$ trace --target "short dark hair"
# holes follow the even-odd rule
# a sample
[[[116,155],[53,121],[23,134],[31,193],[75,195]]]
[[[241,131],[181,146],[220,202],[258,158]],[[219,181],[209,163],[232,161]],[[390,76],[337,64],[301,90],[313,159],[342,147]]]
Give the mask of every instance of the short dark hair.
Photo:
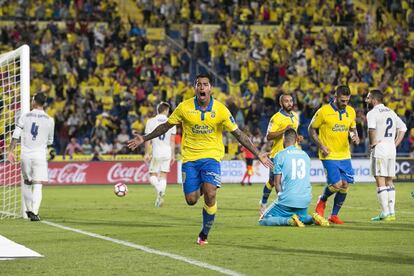
[[[157,106],[157,113],[159,114],[170,108],[170,104],[166,102],[160,102]]]
[[[377,101],[382,103],[383,102],[384,94],[378,89],[374,89],[369,92],[373,98],[377,100]]]
[[[39,92],[34,95],[33,99],[36,103],[36,104],[40,106],[44,106],[47,100],[47,98],[45,94]]]
[[[201,73],[197,75],[196,78],[196,83],[198,79],[201,78],[206,78],[208,79],[210,84],[211,84],[213,80],[212,79],[211,75],[210,75],[206,73]]]
[[[296,141],[297,137],[297,131],[292,128],[288,129],[284,132],[284,138],[285,140],[293,142]]]
[[[348,86],[346,85],[339,85],[336,89],[336,95],[337,97],[342,96],[350,96],[351,94],[351,92]]]

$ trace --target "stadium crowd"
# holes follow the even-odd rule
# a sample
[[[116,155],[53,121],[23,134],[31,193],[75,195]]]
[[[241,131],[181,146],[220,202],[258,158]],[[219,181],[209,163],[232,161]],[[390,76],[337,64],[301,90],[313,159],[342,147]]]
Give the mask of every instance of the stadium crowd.
[[[0,37],[2,53],[26,43],[31,46],[31,92],[45,92],[48,96],[48,114],[54,117],[56,122],[56,152],[70,156],[76,153],[91,154],[115,154],[130,153],[124,144],[136,133],[142,133],[147,119],[155,115],[154,106],[162,100],[170,102],[173,107],[194,95],[189,73],[190,61],[184,50],[176,50],[165,43],[148,40],[145,35],[145,26],[164,26],[172,34],[174,24],[180,24],[182,45],[193,55],[189,58],[206,61],[219,75],[226,76],[226,89],[214,88],[214,96],[225,102],[239,125],[250,132],[255,143],[260,146],[268,145],[263,139],[269,118],[279,109],[277,98],[282,92],[291,93],[295,100],[295,109],[300,115],[299,133],[306,137],[301,147],[315,157],[316,149],[308,138],[306,129],[314,112],[321,104],[329,102],[334,87],[339,84],[349,84],[352,93],[351,104],[357,111],[357,125],[361,138],[366,138],[366,109],[364,98],[370,87],[378,87],[386,93],[386,105],[395,110],[410,128],[398,152],[414,155],[414,41],[409,38],[408,26],[412,25],[412,5],[404,1],[386,1],[383,10],[380,4],[375,9],[365,9],[351,5],[352,1],[188,1],[159,1],[139,0],[136,5],[142,13],[142,23],[132,20],[122,21],[115,1],[5,1],[0,6],[1,19],[17,18],[14,24],[2,24]],[[204,35],[201,29],[191,23],[215,23],[220,25],[210,37]],[[239,152],[235,142],[230,135],[225,140],[230,159]],[[265,33],[254,29],[256,23],[272,24]],[[366,154],[366,143],[352,149],[354,153]],[[397,22],[396,28],[384,23],[385,19]],[[44,26],[29,18],[44,20]],[[395,9],[394,2],[398,2],[401,8]],[[181,136],[177,135],[177,147]]]

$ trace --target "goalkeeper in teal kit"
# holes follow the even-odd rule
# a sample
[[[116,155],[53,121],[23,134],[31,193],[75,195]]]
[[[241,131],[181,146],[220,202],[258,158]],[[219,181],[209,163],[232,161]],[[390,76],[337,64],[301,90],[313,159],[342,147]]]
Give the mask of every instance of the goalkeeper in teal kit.
[[[265,226],[279,226],[286,225],[303,227],[307,224],[317,224],[323,226],[329,226],[329,222],[324,218],[316,213],[311,216],[306,212],[311,201],[312,195],[312,190],[310,182],[310,158],[305,152],[295,146],[297,139],[297,132],[293,129],[289,129],[284,132],[284,149],[275,156],[274,161],[275,188],[278,194],[278,199],[273,202],[263,214],[259,220],[259,224]]]

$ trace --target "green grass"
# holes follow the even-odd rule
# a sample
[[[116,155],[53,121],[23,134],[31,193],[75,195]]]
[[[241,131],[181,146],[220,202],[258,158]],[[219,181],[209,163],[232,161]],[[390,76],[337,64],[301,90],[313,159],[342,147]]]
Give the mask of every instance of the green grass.
[[[117,198],[112,192],[112,186],[45,187],[41,215],[44,220],[153,248],[158,250],[176,254],[249,275],[327,275],[332,273],[339,275],[412,275],[414,268],[414,200],[410,194],[414,189],[412,184],[397,184],[397,222],[371,222],[370,218],[378,214],[379,210],[374,184],[353,186],[340,214],[347,224],[328,228],[309,226],[302,229],[291,227],[262,227],[257,224],[258,206],[262,185],[242,187],[234,184],[225,184],[218,194],[218,213],[215,224],[209,236],[209,246],[198,247],[195,242],[201,223],[201,202],[192,207],[186,206],[180,185],[168,186],[165,204],[161,209],[154,209],[155,193],[151,186],[129,186],[130,193],[124,198]],[[215,275],[217,272],[103,240],[60,229],[41,223],[18,220],[2,220],[0,224],[0,234],[43,254],[43,258],[0,261],[0,275],[196,275]],[[311,211],[323,185],[314,185],[314,198],[312,202]]]

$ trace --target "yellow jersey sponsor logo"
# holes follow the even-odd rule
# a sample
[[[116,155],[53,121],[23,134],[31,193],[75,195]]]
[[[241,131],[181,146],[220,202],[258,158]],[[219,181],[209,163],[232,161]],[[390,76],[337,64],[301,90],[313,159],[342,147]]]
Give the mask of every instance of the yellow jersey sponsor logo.
[[[192,133],[197,134],[209,134],[213,133],[213,128],[212,130],[209,126],[203,125],[199,125],[197,124],[192,127]]]
[[[335,124],[333,128],[332,127],[332,131],[337,132],[346,132],[350,129],[349,128],[342,124]]]

